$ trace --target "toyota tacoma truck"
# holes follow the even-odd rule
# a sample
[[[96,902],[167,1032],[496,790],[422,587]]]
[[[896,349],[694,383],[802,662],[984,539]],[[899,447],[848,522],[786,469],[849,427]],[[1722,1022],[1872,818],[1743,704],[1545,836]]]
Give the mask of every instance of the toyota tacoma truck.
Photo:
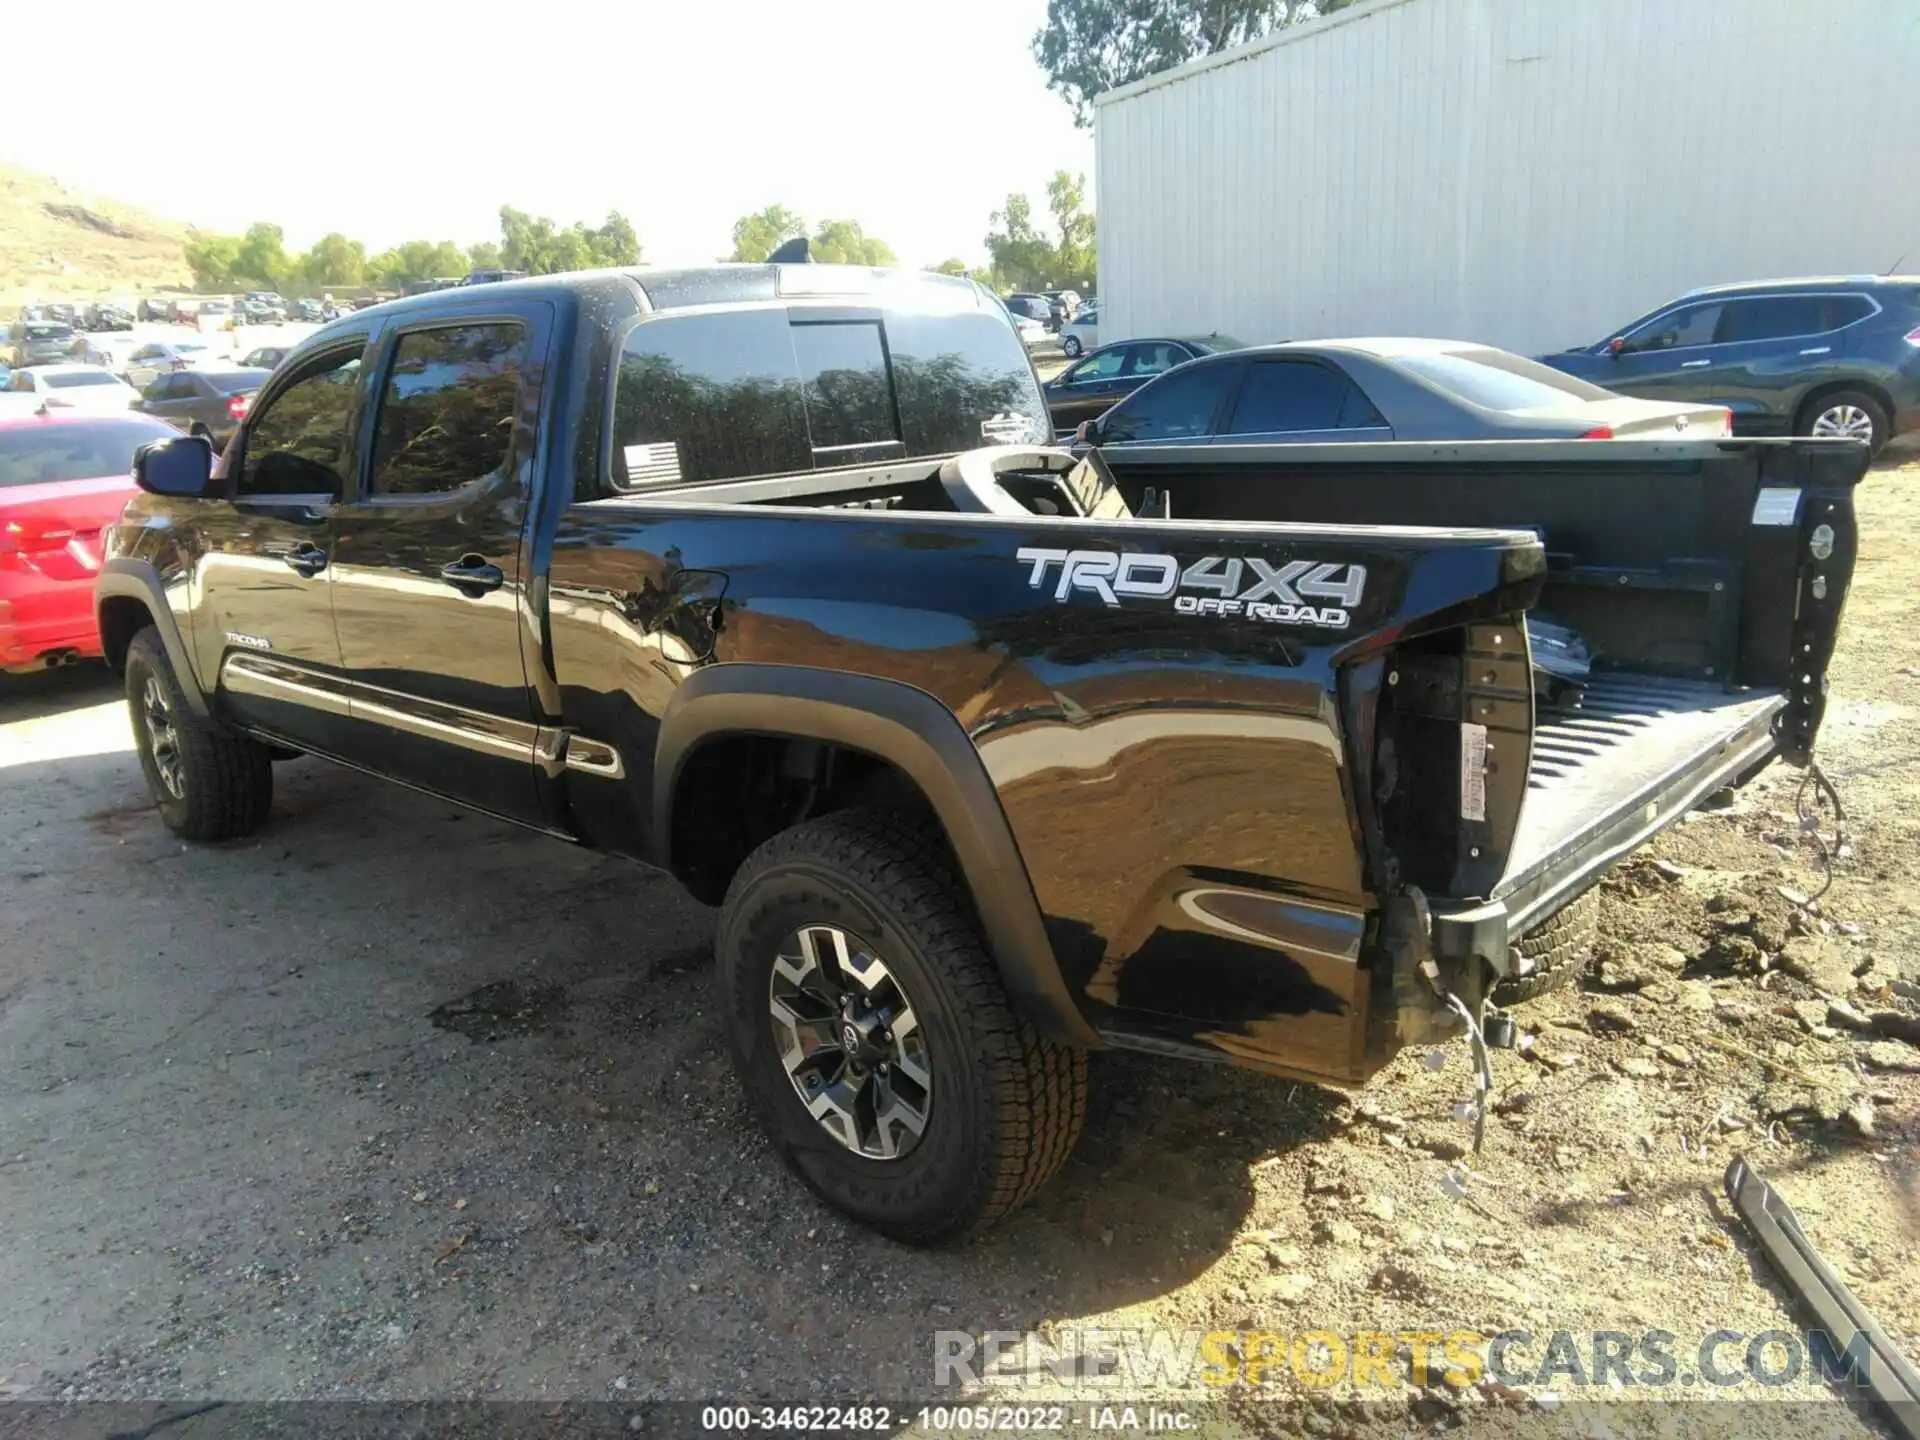
[[[1852,560],[1863,447],[1844,441],[1134,447],[1111,461],[1057,451],[1032,367],[1002,307],[969,280],[799,264],[596,272],[445,290],[352,313],[304,340],[266,382],[221,457],[189,436],[144,449],[96,591],[105,653],[124,674],[140,764],[165,824],[194,841],[245,835],[268,820],[275,761],[311,753],[670,871],[717,915],[722,1020],[750,1105],[787,1164],[827,1202],[893,1237],[931,1242],[1008,1211],[1059,1169],[1083,1124],[1087,1051],[1113,1046],[1358,1086],[1404,1045],[1450,1035],[1572,972],[1592,931],[1595,880],[1706,794],[1812,751]],[[1527,615],[1537,607],[1585,640],[1593,674],[1574,698],[1536,696]]]

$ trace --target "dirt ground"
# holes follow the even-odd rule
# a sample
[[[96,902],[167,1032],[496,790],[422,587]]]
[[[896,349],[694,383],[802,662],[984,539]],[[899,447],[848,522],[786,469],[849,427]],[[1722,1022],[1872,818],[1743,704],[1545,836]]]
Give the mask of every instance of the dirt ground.
[[[1791,903],[1823,882],[1793,813],[1797,772],[1775,769],[1724,806],[1691,817],[1605,885],[1600,966],[1582,987],[1526,1009],[1527,1049],[1493,1056],[1498,1105],[1484,1155],[1461,1185],[1468,1047],[1407,1055],[1358,1096],[1129,1056],[1096,1056],[1094,1111],[1075,1159],[1035,1204],[962,1249],[909,1251],[842,1223],[781,1172],[749,1122],[726,1063],[711,997],[710,916],[662,878],[313,761],[280,767],[274,821],[263,837],[209,850],[183,848],[148,809],[112,683],[85,671],[10,686],[0,713],[0,1396],[134,1400],[310,1398],[767,1399],[791,1403],[936,1397],[933,1332],[1009,1330],[1059,1346],[1099,1329],[1673,1331],[1683,1364],[1716,1328],[1747,1337],[1802,1325],[1718,1193],[1727,1159],[1744,1152],[1791,1198],[1816,1242],[1910,1356],[1920,1350],[1920,1002],[1920,454],[1880,465],[1859,493],[1863,540],[1820,755],[1848,810],[1845,852],[1816,914]],[[1608,1386],[1395,1384],[1341,1408],[1282,1368],[1264,1385],[1209,1393],[1227,1428],[1274,1434],[1536,1429],[1553,1397],[1608,1397]],[[1864,1413],[1807,1384],[1739,1389],[1742,1401],[1821,1397],[1822,1405],[1721,1412],[1726,1434],[1874,1433]],[[1092,1382],[1048,1380],[1042,1388],[987,1395],[1113,1398]]]

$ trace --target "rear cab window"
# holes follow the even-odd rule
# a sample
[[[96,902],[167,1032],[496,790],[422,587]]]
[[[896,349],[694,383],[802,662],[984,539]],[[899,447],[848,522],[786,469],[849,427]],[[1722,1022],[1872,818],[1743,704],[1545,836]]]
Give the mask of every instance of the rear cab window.
[[[924,308],[813,306],[798,303],[659,313],[636,322],[623,343],[613,378],[609,472],[611,493],[948,454],[993,443],[1043,443],[1053,432],[1024,346],[996,305],[961,289],[933,294]]]

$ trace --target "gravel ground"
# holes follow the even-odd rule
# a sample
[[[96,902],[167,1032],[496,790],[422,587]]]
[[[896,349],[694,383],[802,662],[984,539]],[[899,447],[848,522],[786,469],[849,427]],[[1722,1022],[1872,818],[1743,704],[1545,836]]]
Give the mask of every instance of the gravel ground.
[[[218,848],[183,848],[147,808],[119,701],[103,672],[73,671],[9,685],[0,701],[0,1180],[0,1395],[148,1401],[297,1398],[766,1399],[793,1402],[932,1396],[933,1331],[1007,1329],[1057,1342],[1088,1327],[1669,1329],[1686,1345],[1712,1329],[1797,1328],[1784,1296],[1716,1196],[1726,1159],[1747,1149],[1797,1205],[1817,1241],[1911,1354],[1920,1338],[1919,1047],[1847,1028],[1847,1013],[1920,1016],[1920,635],[1910,623],[1920,539],[1920,467],[1895,458],[1861,492],[1865,541],[1822,755],[1851,807],[1850,854],[1816,916],[1779,895],[1819,884],[1791,817],[1793,775],[1773,772],[1727,807],[1684,824],[1606,887],[1600,969],[1583,988],[1528,1009],[1531,1051],[1495,1057],[1502,1112],[1463,1199],[1445,1188],[1466,1128],[1449,1113],[1468,1083],[1464,1045],[1402,1059],[1354,1098],[1211,1068],[1096,1056],[1094,1112],[1076,1158],[1036,1203],[964,1248],[912,1252],[842,1223],[785,1176],[760,1141],[733,1086],[711,1000],[710,915],[662,878],[313,761],[278,767],[274,822],[262,837]],[[1405,1424],[1538,1428],[1535,1388],[1393,1388],[1386,1407],[1321,1413],[1326,1400],[1287,1377],[1227,1396],[1230,1429],[1404,1433]],[[1729,1413],[1727,1434],[1864,1433],[1859,1411],[1830,1403]],[[1102,1395],[1077,1381],[1042,1394]]]

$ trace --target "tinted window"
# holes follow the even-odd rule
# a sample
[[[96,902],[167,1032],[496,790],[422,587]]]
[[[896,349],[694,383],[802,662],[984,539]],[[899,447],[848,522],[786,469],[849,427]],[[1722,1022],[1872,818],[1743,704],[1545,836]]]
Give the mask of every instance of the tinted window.
[[[1838,329],[1867,317],[1874,310],[1873,302],[1861,295],[1824,296],[1822,303],[1821,326],[1822,331]]]
[[[1715,332],[1724,308],[1723,303],[1715,301],[1668,313],[1649,322],[1632,333],[1627,339],[1625,349],[1632,351],[1679,348],[1714,343]]]
[[[946,454],[991,443],[1045,443],[1054,434],[1025,346],[997,309],[960,290],[953,303],[967,308],[935,308],[888,312],[885,323],[903,444],[909,455]]]
[[[1240,435],[1296,431],[1325,430],[1385,424],[1349,379],[1331,367],[1306,361],[1259,362],[1251,367],[1236,399],[1232,416],[1224,433]]]
[[[62,324],[30,323],[25,326],[27,339],[39,341],[54,340],[69,340],[73,338],[74,332],[69,326]]]
[[[178,436],[179,432],[163,422],[136,417],[113,417],[89,422],[0,427],[0,488],[127,474],[131,470],[134,451],[142,444]]]
[[[899,435],[879,322],[849,323],[794,323],[791,330],[792,346],[800,377],[813,449],[820,450],[898,443]]]
[[[640,323],[627,339],[619,362],[614,403],[612,477],[616,489],[639,489],[650,483],[711,480],[804,470],[813,466],[806,418],[795,368],[792,331],[784,310],[660,317]]]
[[[160,401],[190,398],[194,393],[191,378],[184,373],[168,372],[160,375],[150,383],[144,392],[144,398],[151,401]]]
[[[1101,420],[1102,442],[1143,441],[1168,441],[1209,435],[1214,412],[1232,369],[1228,364],[1211,364],[1190,367],[1170,374],[1141,388]]]
[[[1067,383],[1080,383],[1105,380],[1118,376],[1128,355],[1128,347],[1116,347],[1093,354],[1061,378]]]
[[[1823,298],[1816,296],[1776,296],[1735,300],[1728,303],[1717,330],[1716,339],[1721,343],[1764,340],[1815,334],[1825,328]]]
[[[236,488],[239,495],[304,494],[344,495],[346,487],[348,428],[361,367],[358,350],[334,354],[314,363],[294,384],[279,393],[265,408],[255,411],[246,434],[242,468]]]
[[[417,495],[451,491],[496,472],[507,462],[512,446],[525,332],[517,323],[457,325],[401,335],[383,391],[376,425],[369,493],[374,496]]]
[[[106,370],[47,374],[43,378],[49,388],[59,389],[118,384],[116,377]]]
[[[1233,337],[1215,333],[1201,339],[1187,341],[1188,346],[1199,354],[1211,354],[1245,348],[1244,343]]]
[[[1615,398],[1609,392],[1532,361],[1500,351],[1476,350],[1396,356],[1390,361],[1412,372],[1453,396],[1479,407],[1506,412],[1530,410]]]

